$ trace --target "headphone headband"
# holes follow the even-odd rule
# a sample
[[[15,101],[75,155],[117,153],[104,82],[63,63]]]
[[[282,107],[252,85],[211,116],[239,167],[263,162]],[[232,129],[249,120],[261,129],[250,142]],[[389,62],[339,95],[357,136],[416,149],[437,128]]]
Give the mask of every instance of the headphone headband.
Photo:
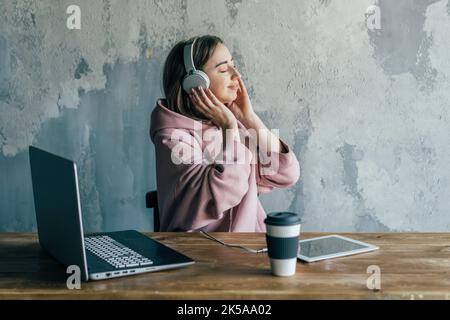
[[[182,83],[183,90],[188,93],[191,93],[192,88],[199,87],[208,88],[210,84],[210,81],[206,73],[202,71],[195,68],[193,60],[193,49],[197,36],[190,44],[186,44],[183,50],[184,62],[185,68],[187,73],[184,77]]]
[[[188,74],[192,72],[192,71],[196,71],[193,60],[193,50],[194,44],[197,39],[196,37],[191,44],[185,46],[184,49],[184,63],[186,71]]]

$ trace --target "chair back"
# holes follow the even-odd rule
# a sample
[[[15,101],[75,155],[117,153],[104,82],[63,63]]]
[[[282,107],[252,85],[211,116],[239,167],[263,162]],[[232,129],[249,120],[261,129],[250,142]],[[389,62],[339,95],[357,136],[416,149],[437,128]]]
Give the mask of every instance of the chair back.
[[[152,208],[153,210],[154,230],[154,232],[159,232],[160,230],[160,224],[159,213],[157,197],[157,191],[156,190],[152,191],[151,191],[146,194],[146,207],[148,208]]]

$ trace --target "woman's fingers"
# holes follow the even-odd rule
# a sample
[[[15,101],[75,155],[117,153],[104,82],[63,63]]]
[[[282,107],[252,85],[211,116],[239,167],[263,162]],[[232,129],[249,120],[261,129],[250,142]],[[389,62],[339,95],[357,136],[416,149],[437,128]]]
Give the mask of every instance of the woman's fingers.
[[[197,103],[198,104],[206,109],[208,109],[208,107],[200,96],[198,92],[195,91],[197,90],[193,90],[193,96],[195,100]]]
[[[196,107],[202,112],[205,114],[207,114],[209,113],[209,109],[198,97],[194,91],[194,93],[190,95],[191,99]]]
[[[204,90],[202,87],[200,87],[198,97],[199,95],[202,100],[208,107],[213,108],[215,107],[214,103],[209,99]]]
[[[222,104],[221,103],[209,88],[208,88],[205,90],[206,94],[213,104],[218,105]]]
[[[239,77],[238,80],[239,84],[239,88],[242,93],[247,94],[247,91],[242,79],[242,77]]]

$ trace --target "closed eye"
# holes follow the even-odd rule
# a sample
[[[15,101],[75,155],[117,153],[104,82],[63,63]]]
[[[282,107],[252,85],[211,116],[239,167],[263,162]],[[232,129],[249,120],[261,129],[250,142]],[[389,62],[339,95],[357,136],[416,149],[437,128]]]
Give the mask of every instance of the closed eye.
[[[228,69],[227,69],[223,71],[219,71],[220,73],[224,73],[228,71]],[[234,68],[236,68],[235,64],[233,67]]]

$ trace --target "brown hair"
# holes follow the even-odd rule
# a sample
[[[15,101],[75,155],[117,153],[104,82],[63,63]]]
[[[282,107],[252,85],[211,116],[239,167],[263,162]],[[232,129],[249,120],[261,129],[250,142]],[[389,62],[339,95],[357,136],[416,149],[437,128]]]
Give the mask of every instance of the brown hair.
[[[209,120],[202,113],[198,111],[192,103],[187,93],[182,89],[182,80],[187,73],[184,65],[183,52],[185,45],[190,43],[197,37],[193,49],[193,61],[196,69],[201,70],[212,55],[218,43],[223,43],[222,39],[216,36],[210,35],[203,35],[205,36],[193,37],[188,40],[179,42],[172,48],[167,57],[164,65],[163,74],[163,87],[167,102],[167,107],[171,110],[196,120],[205,121]]]

